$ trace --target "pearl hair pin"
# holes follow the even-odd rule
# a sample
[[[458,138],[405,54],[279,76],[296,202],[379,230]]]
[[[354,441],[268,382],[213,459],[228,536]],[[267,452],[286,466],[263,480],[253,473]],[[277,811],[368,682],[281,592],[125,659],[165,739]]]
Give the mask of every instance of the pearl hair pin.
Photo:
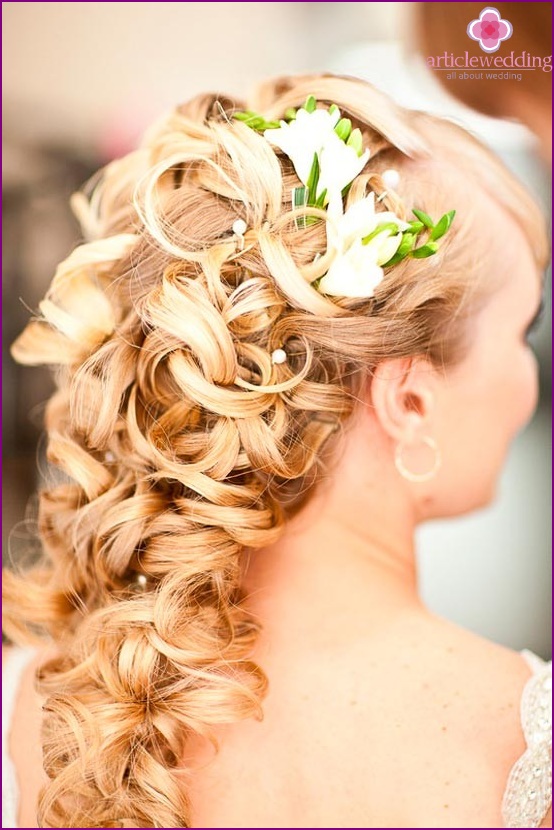
[[[382,172],[381,177],[388,188],[394,190],[398,185],[400,180],[400,176],[399,172],[395,169],[390,168]]]
[[[238,238],[239,248],[241,251],[244,247],[244,234],[247,229],[247,225],[244,220],[239,218],[233,223],[232,228],[234,235]]]
[[[284,349],[278,348],[273,351],[271,356],[271,360],[273,364],[281,364],[287,361],[287,355]]]
[[[239,236],[243,236],[247,228],[246,222],[240,218],[234,221],[232,228],[234,233]]]
[[[382,172],[381,177],[387,189],[377,197],[377,202],[381,202],[388,194],[388,190],[395,190],[398,185],[400,180],[400,176],[397,170],[392,168],[389,168]]]

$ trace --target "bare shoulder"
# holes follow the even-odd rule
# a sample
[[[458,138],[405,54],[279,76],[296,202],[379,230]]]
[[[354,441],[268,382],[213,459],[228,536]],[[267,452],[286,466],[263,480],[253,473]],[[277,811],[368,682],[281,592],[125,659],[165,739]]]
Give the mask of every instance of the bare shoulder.
[[[366,765],[359,765],[358,787],[362,787],[364,778],[369,774],[379,780],[378,795],[382,795],[384,817],[391,804],[395,805],[399,826],[413,826],[418,817],[427,826],[501,827],[500,807],[510,769],[526,748],[519,715],[522,690],[533,672],[520,653],[490,641],[432,614],[415,615],[394,648],[387,641],[388,661],[383,653],[367,675],[365,690],[366,704],[360,730],[352,729],[351,740],[358,740],[359,753]],[[382,659],[382,681],[375,680],[375,669]],[[429,824],[430,816],[438,822]]]
[[[45,780],[42,764],[41,736],[43,699],[38,694],[35,687],[35,674],[37,669],[51,654],[51,649],[45,646],[37,648],[27,661],[19,678],[11,721],[9,725],[9,750],[14,766],[19,788],[19,815],[18,826],[27,827],[37,827],[36,810],[39,791]],[[11,660],[16,656],[16,649],[12,646],[3,645],[2,654],[3,667],[8,673]]]
[[[411,642],[419,659],[422,670],[434,678],[438,684],[452,685],[464,693],[467,701],[499,703],[517,696],[533,672],[520,652],[497,643],[464,628],[444,618],[426,611],[414,620]],[[420,637],[420,644],[415,640]]]
[[[514,709],[517,716],[522,690],[533,672],[521,653],[489,640],[430,612],[412,613],[386,635],[372,643],[356,642],[345,659],[342,688],[349,695],[348,678],[352,678],[367,704],[365,710],[371,712],[371,702],[379,699],[380,705],[404,711],[404,720],[411,723],[417,710],[419,722],[428,724],[441,711],[453,726],[458,721],[469,744],[474,735],[481,751],[489,733],[495,751],[494,738],[503,719],[513,722]],[[477,721],[479,712],[491,728]],[[407,695],[411,695],[410,705],[406,706]],[[353,670],[347,671],[348,662]]]
[[[413,613],[378,636],[355,636],[340,648],[273,654],[265,663],[270,683],[263,722],[248,721],[224,729],[221,753],[194,778],[193,804],[196,808],[196,826],[220,826],[223,819],[248,822],[226,826],[262,826],[268,820],[281,822],[280,826],[325,826],[376,827],[500,827],[502,798],[510,768],[526,747],[518,716],[522,690],[532,671],[519,653],[489,641],[429,613]],[[251,794],[263,793],[259,800]]]

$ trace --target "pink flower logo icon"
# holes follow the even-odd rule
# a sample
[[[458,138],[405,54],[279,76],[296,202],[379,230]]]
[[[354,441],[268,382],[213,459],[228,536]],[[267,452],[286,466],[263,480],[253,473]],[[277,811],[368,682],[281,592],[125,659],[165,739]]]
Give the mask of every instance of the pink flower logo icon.
[[[481,11],[478,19],[474,19],[468,24],[467,31],[468,36],[472,39],[479,42],[481,49],[486,52],[494,52],[498,50],[501,42],[510,38],[513,32],[513,28],[511,24],[508,20],[502,19],[500,12],[495,7],[486,7]]]

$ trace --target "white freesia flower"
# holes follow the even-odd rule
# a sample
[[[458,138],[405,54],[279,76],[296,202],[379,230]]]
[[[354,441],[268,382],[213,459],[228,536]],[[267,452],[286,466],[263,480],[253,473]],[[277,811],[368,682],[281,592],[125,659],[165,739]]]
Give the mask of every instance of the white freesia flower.
[[[355,148],[347,145],[334,131],[327,139],[319,155],[320,172],[316,196],[327,190],[326,202],[334,203],[341,200],[342,191],[361,171],[369,158],[370,153],[367,148],[360,157]]]
[[[395,254],[402,240],[402,231],[409,229],[409,223],[402,220],[391,211],[375,212],[374,192],[352,205],[344,214],[334,217],[330,215],[328,222],[328,247],[336,253],[327,274],[318,283],[318,290],[324,293],[337,296],[358,297],[373,297],[375,287],[381,282],[384,274],[382,266]],[[396,225],[400,231],[395,233],[393,229],[385,227],[364,245],[362,240],[381,226],[390,223]]]
[[[398,249],[402,240],[402,233],[392,235],[388,229],[380,233],[365,246],[367,248],[371,247],[375,251],[377,264],[381,266],[394,256]]]
[[[334,136],[340,141],[333,129],[340,119],[340,113],[337,108],[332,112],[322,109],[317,109],[310,113],[301,108],[297,112],[295,120],[290,123],[282,120],[280,128],[264,130],[264,137],[272,144],[280,148],[292,161],[296,172],[302,183],[306,186],[313,161],[314,153],[319,156],[323,147],[330,136]]]
[[[310,193],[310,203],[314,202],[325,191],[325,204],[327,208],[327,238],[328,250],[331,254],[331,264],[326,274],[319,280],[318,290],[328,295],[354,297],[371,297],[384,276],[383,265],[393,257],[402,241],[402,233],[411,226],[390,211],[377,212],[375,208],[375,196],[373,192],[349,207],[347,211],[343,212],[342,191],[362,170],[370,155],[368,148],[359,156],[361,143],[359,134],[349,145],[336,133],[335,128],[341,118],[339,109],[335,107],[330,111],[320,108],[310,112],[303,108],[297,109],[296,118],[290,123],[281,120],[279,128],[264,130],[264,137],[273,145],[281,149],[291,160],[299,180],[307,186],[315,155],[320,163],[316,193]],[[367,242],[362,241],[371,235]]]
[[[383,277],[383,269],[375,262],[375,249],[363,245],[361,240],[357,240],[347,250],[333,261],[328,271],[318,284],[318,290],[323,293],[334,296],[357,297],[373,297],[375,287],[380,283]]]
[[[337,108],[332,112],[322,109],[317,109],[310,113],[301,108],[297,112],[295,120],[290,123],[281,120],[280,128],[264,130],[264,137],[272,144],[280,148],[292,161],[296,172],[303,184],[307,185],[315,153],[318,157],[320,169],[315,198],[327,189],[326,203],[340,198],[341,192],[361,172],[369,157],[369,149],[359,156],[355,148],[347,145],[337,134],[334,129],[340,118],[340,112]]]
[[[376,212],[375,207],[375,194],[373,190],[369,195],[351,205],[344,214],[335,217],[330,216],[328,223],[328,235],[330,244],[341,252],[355,240],[359,238],[364,238],[374,231],[380,225],[392,223],[398,226],[400,231],[405,231],[411,226],[391,211],[384,211]]]

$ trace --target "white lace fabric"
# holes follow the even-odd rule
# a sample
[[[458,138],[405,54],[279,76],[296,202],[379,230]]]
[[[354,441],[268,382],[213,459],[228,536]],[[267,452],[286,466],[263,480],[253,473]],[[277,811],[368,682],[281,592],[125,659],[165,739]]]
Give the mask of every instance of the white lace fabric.
[[[533,671],[523,690],[520,706],[521,722],[527,748],[514,764],[510,771],[502,802],[503,826],[509,828],[538,828],[552,803],[552,661],[547,662],[527,648],[520,652],[526,659]],[[19,793],[16,774],[9,752],[10,728],[22,674],[36,652],[31,648],[12,648],[3,670],[2,725],[2,828],[17,828]]]
[[[552,803],[552,661],[546,662],[525,648],[522,653],[526,656],[534,672],[525,685],[520,701],[520,717],[527,748],[511,768],[502,803],[502,817],[506,828],[538,828]]]

